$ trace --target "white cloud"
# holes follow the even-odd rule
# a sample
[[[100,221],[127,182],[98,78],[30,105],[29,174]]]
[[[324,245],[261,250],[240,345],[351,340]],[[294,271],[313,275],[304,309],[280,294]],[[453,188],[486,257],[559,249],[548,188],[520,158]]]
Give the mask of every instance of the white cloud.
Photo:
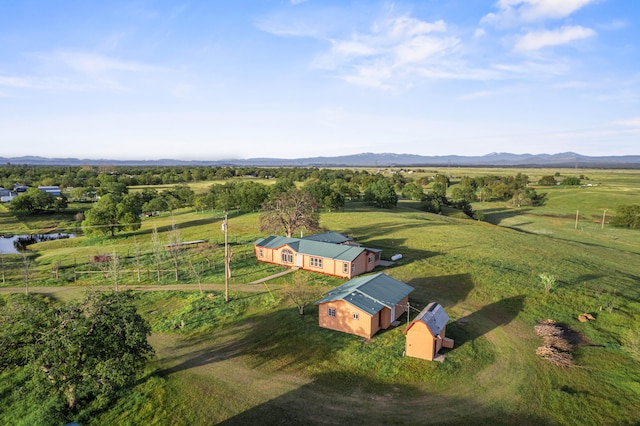
[[[478,28],[474,31],[473,38],[476,39],[481,38],[485,36],[486,36],[486,30],[482,28]]]
[[[600,0],[499,0],[496,4],[498,11],[494,13],[489,13],[482,18],[481,22],[501,26],[510,26],[525,22],[542,21],[548,19],[559,19],[567,17],[582,8]]]
[[[478,92],[474,92],[463,95],[457,97],[457,100],[467,101],[476,99],[483,98],[493,95],[494,93],[490,91],[476,91]]]
[[[615,124],[622,126],[629,127],[633,127],[640,128],[640,117],[637,117],[633,118],[616,121]]]
[[[27,78],[21,77],[14,77],[0,76],[0,86],[3,86],[13,88],[36,88],[37,86],[32,80]]]
[[[74,70],[84,73],[91,74],[115,71],[142,72],[157,69],[155,67],[131,61],[125,61],[96,53],[88,52],[66,51],[56,51],[51,54],[45,55],[41,55],[44,59],[61,64]]]
[[[315,67],[336,71],[350,84],[386,89],[409,86],[411,76],[420,75],[425,69],[442,67],[448,56],[455,52],[460,42],[458,38],[446,34],[448,25],[443,21],[425,22],[406,15],[384,18],[374,23],[369,31],[353,33],[345,38],[336,38],[331,40],[331,49],[317,57],[314,63]]]
[[[592,29],[580,26],[565,26],[554,30],[532,31],[518,38],[514,47],[516,51],[532,51],[551,46],[557,46],[567,44],[577,40],[581,40],[595,36],[596,32]]]

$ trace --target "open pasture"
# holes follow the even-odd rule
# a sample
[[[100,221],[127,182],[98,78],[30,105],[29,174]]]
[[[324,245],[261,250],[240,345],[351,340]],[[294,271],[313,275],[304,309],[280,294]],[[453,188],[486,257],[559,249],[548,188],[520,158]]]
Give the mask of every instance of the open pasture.
[[[544,206],[513,208],[502,202],[476,203],[473,207],[486,213],[484,222],[421,212],[415,202],[402,201],[394,210],[376,209],[357,202],[349,203],[343,212],[322,212],[321,225],[326,229],[348,234],[364,245],[383,249],[385,260],[398,252],[403,258],[383,271],[415,288],[409,299],[416,310],[435,300],[443,305],[451,318],[446,334],[455,340],[455,348],[446,351],[444,364],[403,357],[404,341],[401,324],[367,340],[317,327],[317,309],[310,303],[301,317],[286,291],[298,274],[307,277],[311,301],[342,281],[301,271],[240,291],[241,285],[277,270],[252,259],[252,242],[260,236],[256,213],[231,217],[229,227],[237,262],[232,268],[231,301],[225,304],[222,292],[139,292],[138,307],[154,328],[151,341],[158,354],[146,371],[146,379],[121,394],[110,410],[96,412],[87,407],[77,420],[84,424],[325,424],[344,422],[359,424],[636,424],[640,419],[640,235],[637,230],[615,228],[597,221],[600,209],[637,201],[640,176],[632,171],[584,171],[599,186],[570,188],[558,187],[536,189],[547,194]],[[176,223],[184,240],[207,239],[218,246],[213,257],[220,261],[222,236],[218,214],[185,212],[145,219],[141,230],[111,239],[77,239],[42,243],[33,247],[38,265],[44,269],[57,261],[94,253],[116,251],[130,262],[134,243],[149,246],[154,225],[164,241],[172,223]],[[534,353],[542,341],[533,330],[538,320],[555,319],[577,332],[572,351],[575,367],[560,368],[543,360]],[[21,378],[2,376],[0,389],[6,409],[0,415],[2,423],[37,424],[39,419],[29,403],[9,396],[8,384]],[[203,283],[220,285],[224,279],[220,267],[205,273]],[[547,292],[538,275],[553,274],[557,284]],[[577,318],[582,313],[590,313],[597,319],[582,324]],[[181,282],[196,282],[186,269]],[[576,210],[582,211],[575,226]],[[530,176],[541,171],[522,171]]]

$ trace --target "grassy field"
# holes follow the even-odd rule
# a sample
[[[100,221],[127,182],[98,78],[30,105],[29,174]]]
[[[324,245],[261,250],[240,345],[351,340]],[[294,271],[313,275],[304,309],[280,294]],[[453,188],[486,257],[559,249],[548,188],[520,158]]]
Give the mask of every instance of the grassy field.
[[[317,308],[310,304],[302,317],[284,291],[298,273],[309,281],[310,300],[343,281],[299,271],[254,287],[252,291],[240,291],[240,285],[282,269],[254,262],[251,243],[259,236],[256,213],[231,217],[229,229],[235,251],[230,303],[225,303],[221,292],[174,291],[138,293],[139,311],[152,323],[151,341],[157,353],[140,384],[124,391],[108,411],[85,410],[77,419],[83,424],[335,424],[525,424],[604,425],[639,424],[640,415],[640,233],[636,230],[614,228],[600,222],[605,208],[613,214],[618,204],[639,203],[640,173],[636,171],[581,170],[595,186],[538,188],[547,195],[544,206],[513,208],[498,202],[473,204],[486,215],[483,223],[457,216],[421,213],[414,202],[402,202],[393,210],[378,210],[359,203],[349,203],[344,212],[322,213],[321,224],[324,228],[349,234],[364,245],[383,249],[383,259],[400,252],[404,258],[382,271],[415,287],[410,303],[418,310],[433,300],[442,304],[451,318],[446,334],[455,340],[455,349],[445,350],[445,363],[434,363],[405,357],[402,327],[389,329],[367,340],[317,327]],[[173,222],[177,224],[184,240],[207,239],[219,246],[211,257],[220,264],[222,235],[217,215],[184,211],[174,215],[145,219],[140,231],[108,240],[77,239],[42,243],[34,247],[38,267],[45,268],[56,262],[116,251],[131,264],[134,244],[149,247],[153,225],[164,233]],[[539,358],[534,351],[543,343],[533,330],[538,320],[553,319],[576,331],[573,349],[575,367],[559,368]],[[10,395],[8,384],[19,379],[0,374],[0,391],[5,409],[0,410],[1,424],[39,424],[38,411]],[[450,170],[451,176],[478,174],[515,174],[517,170]],[[203,272],[203,283],[222,283],[223,276],[220,266]],[[547,293],[539,280],[541,272],[555,275],[557,285]],[[42,279],[42,285],[74,284],[67,280]],[[529,176],[552,174],[557,170],[526,170]],[[578,322],[579,313],[592,313],[596,321]],[[95,283],[89,280],[74,283],[78,289]],[[185,272],[180,282],[194,282],[194,277]],[[142,284],[156,284],[154,276]],[[562,170],[561,175],[571,175],[574,170]],[[160,285],[173,283],[167,276]],[[8,214],[0,221],[12,221]]]

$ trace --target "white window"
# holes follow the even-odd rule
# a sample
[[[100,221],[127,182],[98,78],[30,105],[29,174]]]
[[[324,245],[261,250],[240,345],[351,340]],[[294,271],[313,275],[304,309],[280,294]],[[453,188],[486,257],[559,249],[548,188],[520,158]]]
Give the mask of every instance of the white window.
[[[353,313],[352,316],[354,320],[358,320],[359,318],[359,314],[357,313]]]
[[[329,307],[328,310],[328,316],[331,317],[336,317],[336,309],[334,308]]]
[[[368,260],[369,264],[372,264],[373,263],[373,259],[374,259],[372,255],[369,255]]]
[[[323,262],[322,258],[310,257],[310,266],[318,268],[322,268],[323,266]]]
[[[286,249],[282,251],[282,262],[285,263],[289,263],[289,264],[293,263],[293,254],[290,250]]]

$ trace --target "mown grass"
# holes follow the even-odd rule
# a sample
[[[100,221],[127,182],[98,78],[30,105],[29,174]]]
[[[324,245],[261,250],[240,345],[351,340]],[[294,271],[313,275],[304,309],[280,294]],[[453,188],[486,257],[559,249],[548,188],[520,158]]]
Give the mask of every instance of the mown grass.
[[[533,208],[509,208],[503,201],[473,205],[486,212],[487,222],[479,222],[453,215],[434,215],[418,211],[416,203],[402,202],[397,209],[381,210],[350,202],[344,212],[322,213],[321,224],[324,228],[349,234],[364,245],[383,249],[383,259],[399,252],[404,257],[384,271],[414,287],[410,302],[417,310],[434,300],[444,305],[451,319],[446,333],[456,341],[455,349],[445,351],[446,361],[441,364],[403,357],[404,337],[400,326],[378,334],[370,341],[317,327],[317,308],[309,304],[303,317],[281,289],[299,274],[307,275],[317,294],[340,283],[337,279],[299,272],[278,279],[271,290],[244,294],[233,290],[233,285],[273,272],[248,255],[241,261],[240,253],[252,253],[252,242],[259,236],[256,213],[232,217],[229,228],[237,251],[230,303],[225,303],[221,293],[160,292],[139,294],[138,309],[153,325],[152,341],[158,353],[145,381],[125,392],[108,411],[87,411],[80,416],[86,424],[213,424],[311,424],[342,421],[355,423],[438,424],[636,424],[640,418],[640,340],[637,332],[640,328],[640,264],[637,260],[640,235],[634,230],[595,225],[574,229],[575,209],[595,218],[600,207],[637,198],[638,174],[630,171],[605,171],[584,172],[601,186],[584,188],[549,188],[545,205]],[[113,240],[48,242],[37,260],[42,264],[95,251],[115,249],[124,254],[134,243],[149,244],[153,223],[164,232],[174,220],[186,240],[206,238],[220,245],[222,234],[214,216],[183,211],[144,222],[141,231],[123,235]],[[588,345],[574,347],[575,368],[561,369],[538,359],[534,350],[542,343],[532,330],[537,320],[550,318],[563,323],[582,333]],[[547,293],[537,276],[543,272],[555,275],[558,284]],[[10,397],[6,386],[0,394],[19,413],[25,412],[24,403]],[[577,322],[578,314],[591,312],[597,320],[584,323]],[[213,282],[222,282],[217,270],[206,277]],[[0,418],[20,424],[19,416]],[[542,175],[556,172],[535,170]],[[185,273],[185,282],[194,280]]]

